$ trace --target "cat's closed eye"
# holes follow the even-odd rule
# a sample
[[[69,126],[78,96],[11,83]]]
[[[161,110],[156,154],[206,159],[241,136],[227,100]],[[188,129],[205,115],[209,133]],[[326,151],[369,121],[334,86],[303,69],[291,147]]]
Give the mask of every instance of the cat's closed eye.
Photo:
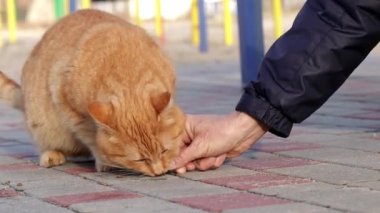
[[[134,160],[134,162],[143,163],[145,163],[149,160],[145,158],[142,159]]]

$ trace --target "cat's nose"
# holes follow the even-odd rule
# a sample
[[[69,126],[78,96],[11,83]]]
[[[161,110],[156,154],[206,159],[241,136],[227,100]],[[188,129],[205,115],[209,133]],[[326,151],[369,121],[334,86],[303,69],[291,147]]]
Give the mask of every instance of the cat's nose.
[[[157,162],[153,164],[152,165],[152,169],[154,174],[157,175],[161,175],[165,173],[165,171],[161,162]]]

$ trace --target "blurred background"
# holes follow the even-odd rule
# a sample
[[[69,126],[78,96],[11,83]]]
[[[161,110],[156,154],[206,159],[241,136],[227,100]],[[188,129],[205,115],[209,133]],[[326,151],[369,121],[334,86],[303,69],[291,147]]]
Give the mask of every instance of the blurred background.
[[[196,37],[197,29],[199,22],[198,17],[197,0],[87,0],[0,0],[1,26],[1,45],[3,46],[24,39],[25,36],[39,35],[58,20],[64,16],[79,9],[90,8],[97,9],[111,13],[131,22],[141,26],[154,36],[162,40],[162,43],[179,42],[192,43],[196,48],[199,43]],[[208,33],[207,40],[208,44],[212,46],[238,46],[237,13],[236,0],[203,0]],[[267,0],[262,2],[262,7],[263,25],[265,36],[266,46],[274,40],[276,36],[274,31],[277,23],[281,29],[281,33],[287,30],[293,20],[296,13],[304,3],[304,0]],[[280,3],[280,7],[281,11],[277,12],[282,20],[275,20],[276,13],[274,8],[276,3]]]
[[[105,11],[118,16],[145,29],[148,33],[152,35],[168,54],[176,66],[201,66],[205,65],[204,69],[213,64],[228,64],[236,73],[237,82],[239,80],[241,67],[240,60],[238,16],[237,1],[250,1],[260,3],[260,24],[251,25],[255,28],[262,30],[262,41],[265,52],[272,43],[290,27],[297,13],[304,3],[304,0],[178,0],[39,0],[0,0],[0,69],[5,71],[14,79],[18,80],[23,63],[33,47],[47,29],[57,21],[63,17],[78,10],[90,8]]]

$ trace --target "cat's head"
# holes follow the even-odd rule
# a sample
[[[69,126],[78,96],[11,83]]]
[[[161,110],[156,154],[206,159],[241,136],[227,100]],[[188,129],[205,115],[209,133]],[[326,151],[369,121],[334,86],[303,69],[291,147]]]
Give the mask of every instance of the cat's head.
[[[131,169],[145,174],[151,176],[161,175],[167,172],[173,158],[178,154],[181,142],[181,134],[184,128],[185,118],[183,113],[173,102],[170,93],[165,92],[150,98],[150,102],[146,106],[134,107],[134,109],[123,109],[127,107],[112,102],[106,103],[95,102],[89,105],[89,113],[93,117],[97,124],[96,147],[100,160],[106,165],[121,168]]]

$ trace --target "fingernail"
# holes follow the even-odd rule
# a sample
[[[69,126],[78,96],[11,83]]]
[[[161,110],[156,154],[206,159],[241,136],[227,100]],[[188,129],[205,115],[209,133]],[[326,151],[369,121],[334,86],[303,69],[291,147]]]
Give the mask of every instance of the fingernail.
[[[181,175],[186,173],[186,168],[184,167],[182,167],[176,170],[177,174],[180,174]]]
[[[174,161],[172,161],[169,167],[169,170],[173,170],[176,169],[176,165]]]

